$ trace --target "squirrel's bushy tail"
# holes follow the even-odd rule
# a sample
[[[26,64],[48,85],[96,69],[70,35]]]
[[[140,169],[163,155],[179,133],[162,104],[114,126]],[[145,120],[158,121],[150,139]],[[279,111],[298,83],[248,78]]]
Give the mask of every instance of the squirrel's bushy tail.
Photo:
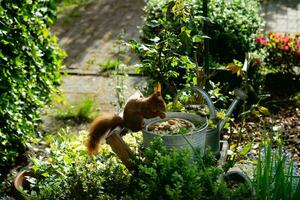
[[[89,132],[86,139],[85,139],[84,143],[87,148],[87,150],[90,155],[94,155],[98,153],[99,149],[99,144],[103,142],[107,135],[110,129],[122,124],[123,120],[121,117],[113,113],[106,113],[96,118],[92,123],[90,127]]]

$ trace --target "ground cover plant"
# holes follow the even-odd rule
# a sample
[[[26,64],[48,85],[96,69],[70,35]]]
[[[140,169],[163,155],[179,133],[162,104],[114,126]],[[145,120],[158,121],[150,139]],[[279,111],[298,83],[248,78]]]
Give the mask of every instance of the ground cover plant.
[[[0,64],[1,68],[0,79],[0,158],[1,178],[7,168],[20,159],[20,155],[24,152],[26,139],[28,135],[36,134],[36,129],[39,119],[39,109],[49,102],[54,93],[57,91],[57,87],[60,83],[61,77],[59,70],[62,64],[62,58],[64,54],[57,44],[56,38],[49,32],[49,26],[54,23],[56,6],[55,1],[51,0],[46,0],[28,1],[22,0],[20,1],[1,1],[0,8],[0,41],[1,45],[0,56]]]
[[[62,120],[66,122],[70,122],[75,124],[77,123],[78,124],[82,123],[89,122],[94,118],[95,118],[97,112],[96,111],[94,100],[92,97],[87,97],[87,98],[80,100],[76,102],[72,103],[65,102],[60,105],[56,105],[51,111],[50,115],[59,120]]]
[[[138,144],[141,143],[141,133],[137,133],[125,136],[125,141],[134,149],[139,147],[135,152],[139,155],[135,163],[138,167],[137,171],[131,174],[112,152],[108,145],[104,145],[99,154],[92,159],[88,156],[86,151],[81,142],[83,139],[83,131],[77,136],[64,129],[59,132],[56,136],[47,136],[43,141],[50,145],[43,154],[39,153],[33,153],[31,157],[32,164],[29,168],[43,178],[30,180],[32,191],[23,191],[23,195],[28,199],[137,199],[182,199],[190,198],[195,199],[200,199],[204,198],[212,199],[216,198],[229,199],[243,195],[247,195],[247,190],[243,187],[231,191],[226,186],[225,182],[219,181],[219,177],[223,170],[215,165],[214,155],[208,154],[202,158],[197,153],[192,157],[192,152],[187,150],[167,150],[160,139],[155,140],[150,147],[142,151]],[[40,144],[41,140],[36,142]]]

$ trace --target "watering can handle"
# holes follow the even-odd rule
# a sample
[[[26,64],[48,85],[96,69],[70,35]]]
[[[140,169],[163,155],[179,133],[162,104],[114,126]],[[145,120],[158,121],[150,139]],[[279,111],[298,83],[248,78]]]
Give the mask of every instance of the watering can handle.
[[[199,87],[195,86],[190,86],[192,87],[187,87],[183,89],[178,92],[174,99],[174,102],[177,102],[179,94],[183,93],[182,92],[191,90],[199,92],[204,98],[207,103],[210,113],[209,111],[209,119],[213,121],[215,121],[216,117],[216,113],[215,108],[212,101],[209,96],[204,90]]]

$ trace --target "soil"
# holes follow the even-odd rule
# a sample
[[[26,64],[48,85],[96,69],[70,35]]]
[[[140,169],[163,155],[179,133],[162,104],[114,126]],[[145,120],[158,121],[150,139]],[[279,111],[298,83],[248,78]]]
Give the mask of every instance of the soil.
[[[262,116],[258,118],[250,117],[252,118],[247,119],[245,123],[238,122],[236,126],[232,125],[232,132],[230,135],[227,131],[223,131],[222,138],[226,140],[230,140],[230,144],[236,144],[238,140],[238,134],[240,130],[240,127],[242,127],[241,144],[252,143],[252,149],[249,153],[248,156],[250,155],[251,158],[255,157],[258,153],[259,144],[262,140],[264,134],[261,130],[265,130],[269,132],[281,133],[282,138],[284,146],[286,151],[290,153],[296,162],[297,160],[298,167],[297,171],[300,172],[300,110],[299,106],[295,105],[285,107],[281,107],[278,112],[275,113],[270,116]],[[278,138],[281,136],[275,134],[273,138]],[[276,147],[276,144],[273,145]]]

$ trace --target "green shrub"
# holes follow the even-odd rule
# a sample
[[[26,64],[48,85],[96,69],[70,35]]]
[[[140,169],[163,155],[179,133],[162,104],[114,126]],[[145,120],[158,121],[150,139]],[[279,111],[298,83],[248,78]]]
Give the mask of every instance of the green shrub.
[[[41,155],[36,155],[31,158],[33,164],[31,170],[37,174],[41,175],[42,178],[38,179],[34,179],[31,181],[33,190],[28,194],[24,193],[27,199],[101,199],[119,199],[126,190],[130,176],[129,172],[125,168],[110,150],[107,144],[101,150],[100,154],[92,159],[88,156],[82,141],[85,132],[81,132],[78,134],[71,134],[68,129],[63,129],[54,136],[47,137],[45,141],[50,147],[46,149],[47,154]]]
[[[130,194],[135,199],[201,199],[205,198],[209,199],[213,198],[218,187],[222,184],[217,181],[218,177],[222,172],[223,169],[213,166],[211,160],[208,160],[204,163],[199,151],[195,153],[193,159],[191,151],[185,150],[167,150],[162,141],[163,140],[154,140],[151,147],[146,150],[144,155],[147,159],[145,164],[145,162],[140,163],[136,178],[132,180],[132,185],[136,186]]]
[[[226,0],[211,0],[209,4],[209,18],[207,19],[202,17],[202,1],[186,0],[178,0],[174,1],[168,0],[161,1],[151,0],[146,3],[144,21],[141,30],[142,35],[140,41],[135,41],[131,42],[131,46],[138,55],[143,65],[139,69],[140,72],[149,76],[151,80],[159,81],[163,83],[167,93],[174,94],[177,88],[185,84],[196,84],[196,68],[197,64],[202,66],[203,58],[203,41],[205,37],[209,36],[210,50],[210,55],[209,59],[212,64],[210,67],[214,67],[220,64],[222,65],[231,62],[235,59],[243,61],[245,57],[245,53],[253,50],[255,46],[255,36],[261,31],[262,19],[259,14],[260,10],[259,2],[255,0],[248,1],[244,0],[224,1]],[[209,28],[205,36],[203,32],[203,24],[206,19]]]
[[[59,70],[62,63],[63,52],[59,48],[55,37],[50,34],[49,25],[53,23],[55,16],[56,3],[55,0],[37,0],[33,1],[23,0],[16,1],[10,0],[0,2],[0,42],[1,46],[0,55],[0,64],[1,68],[0,77],[0,167],[8,166],[15,162],[17,158],[24,149],[24,144],[26,139],[26,135],[34,133],[39,120],[39,108],[48,103],[60,83],[61,77]]]
[[[138,55],[142,63],[141,67],[139,69],[141,73],[146,75],[155,82],[159,81],[163,84],[164,94],[170,94],[174,95],[178,86],[181,84],[192,82],[196,72],[195,69],[194,53],[201,53],[201,45],[203,40],[202,31],[203,18],[200,16],[195,16],[190,1],[181,1],[163,1],[156,4],[156,1],[149,1],[145,8],[145,14],[144,23],[142,27],[142,37],[140,42],[136,41],[131,41],[131,46]]]
[[[31,180],[33,190],[26,194],[24,190],[25,199],[154,199],[196,199],[217,199],[228,199],[239,194],[235,191],[230,191],[224,182],[218,180],[219,176],[222,172],[221,168],[214,166],[215,163],[214,156],[209,155],[202,159],[199,153],[192,155],[190,151],[175,150],[167,151],[160,139],[155,140],[150,147],[145,150],[137,152],[138,159],[134,162],[137,166],[135,173],[131,174],[129,172],[112,151],[108,145],[103,145],[98,155],[91,159],[88,155],[82,143],[84,131],[77,134],[71,134],[66,128],[54,136],[50,135],[43,141],[38,141],[51,146],[45,149],[45,154],[37,154],[31,158],[32,164],[30,169],[43,178]],[[134,136],[126,135],[125,141],[131,143],[131,147],[137,147],[141,150],[138,139],[141,133],[136,133]]]
[[[260,15],[260,0],[234,0],[230,1],[224,0],[210,0],[209,9],[209,17],[212,21],[212,23],[208,23],[208,36],[212,38],[209,42],[210,49],[210,53],[214,62],[227,64],[235,59],[242,61],[245,59],[245,53],[253,51],[255,48],[255,38],[262,30],[263,21]]]

